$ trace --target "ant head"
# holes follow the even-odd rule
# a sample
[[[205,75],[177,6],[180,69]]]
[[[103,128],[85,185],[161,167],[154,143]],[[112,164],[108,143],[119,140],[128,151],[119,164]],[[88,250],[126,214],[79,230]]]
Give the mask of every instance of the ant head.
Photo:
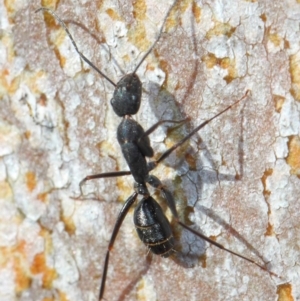
[[[111,104],[115,113],[119,116],[122,117],[126,115],[133,115],[137,113],[139,109],[141,101],[142,88],[142,84],[139,78],[134,72],[130,74],[126,75],[117,83],[116,88],[114,92],[113,98],[111,100]]]

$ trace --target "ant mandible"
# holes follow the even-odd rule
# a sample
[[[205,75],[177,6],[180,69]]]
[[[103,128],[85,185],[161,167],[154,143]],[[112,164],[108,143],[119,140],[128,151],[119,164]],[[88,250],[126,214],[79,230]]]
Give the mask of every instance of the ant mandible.
[[[146,183],[158,190],[160,190],[176,222],[181,226],[192,233],[213,245],[245,260],[257,266],[272,275],[278,276],[271,272],[264,266],[251,259],[246,257],[227,248],[202,234],[180,221],[175,204],[174,198],[169,190],[165,188],[159,179],[150,173],[156,166],[170,155],[175,150],[187,141],[196,133],[210,122],[232,108],[248,96],[248,90],[243,97],[214,116],[199,125],[181,140],[165,151],[157,160],[153,161],[147,162],[146,157],[151,157],[155,154],[150,144],[149,135],[153,132],[161,125],[166,123],[182,124],[188,120],[174,121],[176,120],[161,120],[145,131],[139,123],[132,118],[139,110],[141,101],[142,91],[142,84],[136,73],[139,67],[151,52],[162,35],[165,24],[171,11],[178,0],[176,0],[169,9],[164,19],[157,38],[150,48],[145,54],[135,68],[133,72],[122,77],[118,83],[116,84],[80,52],[72,36],[67,27],[60,17],[55,12],[48,8],[44,7],[39,8],[36,12],[45,11],[51,14],[57,20],[67,33],[75,49],[82,59],[109,82],[113,85],[115,89],[111,103],[114,111],[122,120],[117,130],[117,138],[121,147],[122,153],[129,167],[129,171],[120,171],[90,175],[84,178],[80,183],[80,189],[82,195],[82,186],[86,181],[94,179],[124,176],[131,174],[135,181],[133,194],[127,199],[120,212],[114,227],[108,246],[104,263],[102,278],[99,295],[99,300],[103,299],[110,254],[116,238],[123,221],[129,210],[139,195],[143,196],[142,200],[137,204],[134,214],[134,223],[139,237],[152,253],[165,257],[169,257],[175,251],[174,247],[175,243],[170,224],[162,209],[153,197],[150,196]]]

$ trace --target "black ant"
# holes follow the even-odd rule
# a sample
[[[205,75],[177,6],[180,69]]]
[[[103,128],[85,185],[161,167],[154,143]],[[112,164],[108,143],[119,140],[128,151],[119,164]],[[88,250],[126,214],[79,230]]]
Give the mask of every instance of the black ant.
[[[248,90],[243,97],[214,116],[199,125],[181,140],[164,152],[157,160],[153,161],[147,162],[146,157],[151,157],[155,154],[150,144],[149,135],[153,132],[161,125],[166,123],[182,124],[188,120],[174,121],[176,120],[161,120],[145,131],[139,123],[132,119],[132,115],[136,114],[140,107],[142,91],[142,84],[136,73],[142,63],[153,49],[161,36],[167,19],[171,11],[177,2],[176,0],[170,8],[163,21],[158,37],[137,65],[133,72],[122,77],[120,81],[116,84],[109,78],[78,50],[78,48],[73,38],[65,24],[52,10],[44,7],[39,8],[36,12],[45,11],[53,15],[67,33],[71,41],[81,58],[116,88],[111,103],[114,111],[122,120],[117,130],[117,138],[122,150],[123,155],[129,167],[129,171],[120,171],[90,175],[84,178],[80,183],[80,189],[82,195],[82,186],[86,181],[94,179],[124,176],[131,174],[135,181],[133,194],[127,199],[120,212],[113,230],[105,257],[103,272],[99,295],[99,300],[103,299],[110,254],[116,238],[123,221],[129,210],[139,195],[143,196],[142,200],[137,204],[134,214],[134,223],[139,237],[152,253],[165,257],[172,255],[175,251],[174,247],[175,243],[170,224],[159,204],[150,195],[146,183],[158,190],[160,190],[169,207],[176,222],[181,226],[195,235],[215,246],[256,265],[256,266],[272,275],[278,276],[269,271],[265,266],[261,265],[253,260],[224,247],[220,244],[193,229],[181,221],[179,219],[174,199],[170,191],[166,189],[158,178],[153,175],[149,174],[156,166],[170,155],[175,150],[182,145],[196,133],[210,122],[229,110],[248,96]]]

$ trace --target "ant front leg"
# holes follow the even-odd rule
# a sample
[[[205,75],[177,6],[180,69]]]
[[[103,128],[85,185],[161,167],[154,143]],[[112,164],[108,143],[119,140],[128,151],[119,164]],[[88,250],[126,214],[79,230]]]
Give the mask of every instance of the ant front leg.
[[[129,175],[132,173],[129,171],[119,171],[117,172],[113,172],[103,173],[99,174],[91,175],[86,176],[83,180],[81,180],[79,184],[81,195],[83,195],[82,187],[85,182],[90,180],[104,178],[117,177]]]
[[[167,202],[168,206],[170,209],[177,223],[181,226],[195,235],[215,246],[242,259],[247,261],[257,266],[261,269],[267,272],[271,275],[278,277],[275,273],[271,272],[264,266],[251,259],[244,256],[231,250],[216,242],[208,237],[193,229],[181,221],[179,219],[175,203],[173,196],[170,191],[166,189],[158,178],[152,175],[149,175],[147,182],[148,183],[153,187],[160,190],[162,193]]]

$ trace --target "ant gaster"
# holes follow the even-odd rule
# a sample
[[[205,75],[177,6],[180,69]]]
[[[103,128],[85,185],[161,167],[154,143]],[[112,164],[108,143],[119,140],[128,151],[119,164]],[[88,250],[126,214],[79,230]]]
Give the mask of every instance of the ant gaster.
[[[104,265],[99,295],[99,301],[103,298],[105,286],[110,253],[112,249],[117,235],[124,219],[139,194],[143,196],[142,200],[137,204],[134,214],[134,223],[139,237],[152,253],[167,257],[175,251],[174,246],[175,242],[172,232],[170,224],[159,204],[151,197],[146,184],[147,183],[156,189],[160,190],[169,207],[176,222],[184,228],[213,245],[245,260],[252,263],[272,275],[278,276],[268,270],[265,266],[261,265],[253,260],[235,252],[214,241],[183,223],[179,219],[174,199],[170,191],[166,189],[158,178],[153,175],[149,174],[157,165],[171,154],[176,149],[190,139],[193,135],[210,122],[227,111],[247,97],[248,90],[243,97],[214,116],[202,123],[181,140],[163,153],[158,160],[147,162],[146,157],[152,157],[154,153],[150,144],[149,135],[157,128],[164,123],[182,124],[188,120],[173,121],[175,120],[161,120],[145,131],[139,123],[130,116],[136,114],[139,110],[142,92],[142,84],[139,78],[136,74],[137,70],[152,50],[160,38],[162,34],[164,26],[169,15],[178,0],[176,0],[170,8],[164,19],[157,38],[151,47],[146,53],[138,64],[133,72],[122,77],[120,81],[116,84],[110,79],[80,52],[73,38],[65,24],[52,10],[44,7],[39,8],[36,12],[41,11],[45,11],[53,15],[55,18],[65,30],[77,52],[83,60],[115,87],[115,89],[111,103],[114,111],[118,116],[123,118],[117,130],[117,138],[122,150],[123,155],[129,167],[129,171],[123,171],[104,173],[86,176],[80,183],[80,189],[85,182],[93,179],[124,176],[131,174],[135,181],[133,194],[127,199],[120,212],[114,227],[107,250]]]

